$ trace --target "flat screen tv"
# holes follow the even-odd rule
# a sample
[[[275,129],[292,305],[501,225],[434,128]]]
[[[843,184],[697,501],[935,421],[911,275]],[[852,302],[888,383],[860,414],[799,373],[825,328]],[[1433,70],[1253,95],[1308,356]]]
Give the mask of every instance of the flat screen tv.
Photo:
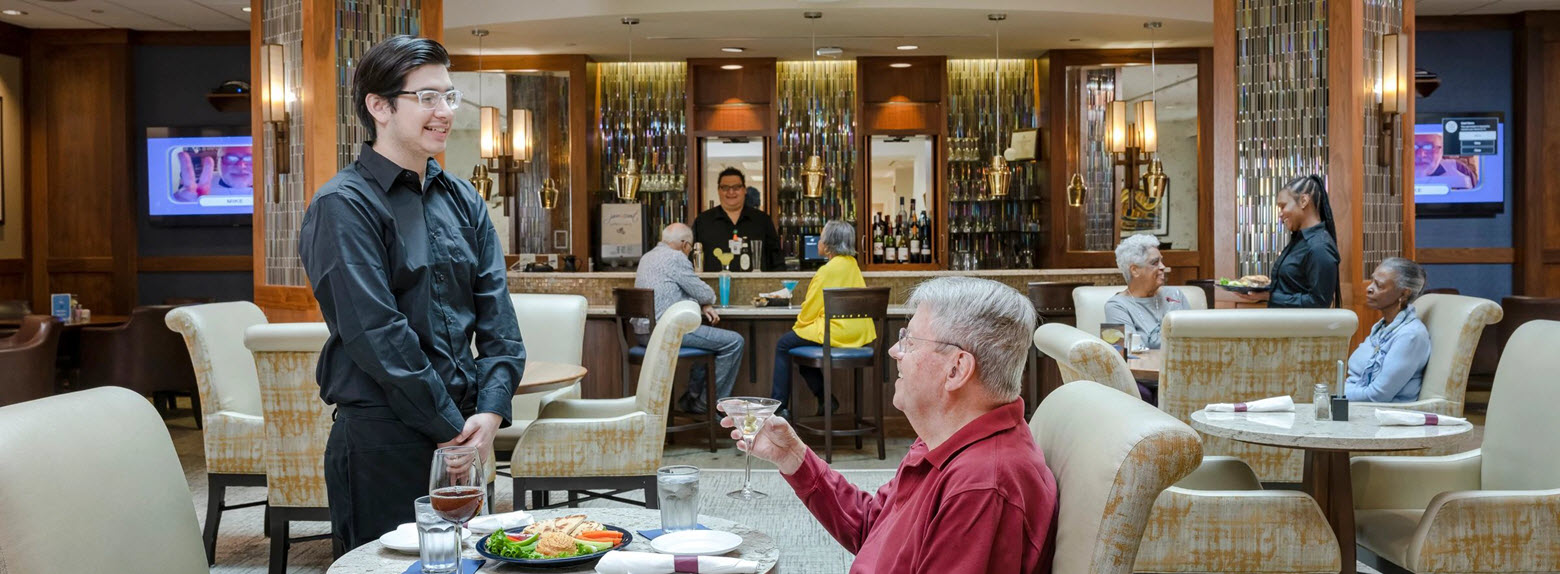
[[[158,225],[250,225],[252,220],[254,173],[252,145],[247,126],[229,127],[175,128],[148,128],[145,142],[148,210],[151,222]]]
[[[1415,179],[1414,186],[1416,214],[1428,217],[1475,217],[1490,216],[1503,212],[1506,194],[1505,161],[1508,146],[1505,139],[1503,116],[1497,113],[1421,114],[1416,121],[1413,154]]]

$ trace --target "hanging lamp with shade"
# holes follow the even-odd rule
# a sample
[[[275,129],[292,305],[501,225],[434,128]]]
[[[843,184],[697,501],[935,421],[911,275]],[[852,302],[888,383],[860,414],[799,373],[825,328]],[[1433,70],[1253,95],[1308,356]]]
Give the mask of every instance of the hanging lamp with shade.
[[[479,155],[483,160],[477,163],[469,180],[484,201],[489,202],[493,201],[493,181],[489,174],[489,170],[485,160],[497,156],[493,149],[494,136],[492,132],[497,122],[496,109],[484,106],[479,109],[480,118]],[[480,74],[483,54],[482,41],[489,33],[487,29],[475,29],[470,32],[478,39],[478,72],[476,76],[479,90],[478,101],[482,104],[482,82]],[[492,118],[488,117],[491,110]]]
[[[826,173],[823,160],[817,149],[818,143],[817,135],[814,130],[819,111],[815,108],[816,104],[815,90],[817,81],[815,75],[817,62],[816,31],[816,21],[822,17],[821,12],[810,11],[803,14],[811,23],[811,60],[808,73],[809,94],[808,99],[808,128],[810,151],[802,171],[805,198],[822,198]]]
[[[634,156],[635,150],[634,131],[631,126],[629,133],[629,143],[622,169],[614,176],[617,196],[621,201],[636,202],[642,178],[638,164]],[[628,65],[629,101],[628,112],[628,121],[632,124],[635,118],[634,113],[635,98],[634,93],[635,76],[634,71],[633,44],[633,27],[641,22],[638,18],[626,17],[621,20],[628,31],[629,60]]]
[[[1144,152],[1152,154],[1152,159],[1147,173],[1142,177],[1141,186],[1150,199],[1159,200],[1169,192],[1170,180],[1165,173],[1157,151],[1157,120],[1155,112],[1155,102],[1157,98],[1157,68],[1155,31],[1162,27],[1161,21],[1144,22],[1144,28],[1150,30],[1151,44],[1151,79],[1152,85],[1151,98],[1138,104],[1137,115],[1140,126],[1140,142]]]
[[[996,87],[996,97],[994,101],[996,128],[993,145],[994,152],[985,173],[988,194],[994,198],[1007,196],[1012,172],[1004,155],[1002,145],[1003,139],[1001,117],[1002,102],[1001,97],[1000,24],[1007,17],[1005,13],[993,13],[987,15],[988,20],[994,22],[996,46],[994,63]]]

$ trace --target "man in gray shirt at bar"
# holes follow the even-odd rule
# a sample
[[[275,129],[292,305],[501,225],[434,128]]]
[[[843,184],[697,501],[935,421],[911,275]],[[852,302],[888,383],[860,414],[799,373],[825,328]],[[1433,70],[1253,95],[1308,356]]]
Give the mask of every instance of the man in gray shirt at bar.
[[[684,300],[691,300],[701,305],[704,316],[710,325],[702,325],[682,338],[682,347],[708,350],[715,353],[717,400],[731,395],[742,356],[744,341],[741,335],[733,331],[710,326],[719,322],[720,318],[713,306],[717,298],[712,288],[695,274],[688,255],[693,245],[693,229],[682,223],[672,223],[661,231],[661,243],[640,258],[635,279],[635,288],[654,290],[655,296],[655,313],[657,319],[674,304]],[[695,361],[689,368],[690,378],[686,393],[678,399],[677,404],[682,411],[693,414],[706,414],[705,396],[706,364]]]

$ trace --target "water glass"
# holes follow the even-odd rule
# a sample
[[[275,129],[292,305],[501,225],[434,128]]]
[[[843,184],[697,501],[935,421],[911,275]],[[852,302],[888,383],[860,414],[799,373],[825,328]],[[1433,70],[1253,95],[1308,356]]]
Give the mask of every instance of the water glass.
[[[657,472],[657,481],[662,529],[667,532],[696,529],[699,501],[699,468],[688,465],[675,465],[660,468]]]
[[[447,521],[434,510],[430,496],[423,496],[415,500],[414,504],[419,544],[419,553],[423,574],[444,574],[455,572],[458,568],[462,545],[459,525]]]

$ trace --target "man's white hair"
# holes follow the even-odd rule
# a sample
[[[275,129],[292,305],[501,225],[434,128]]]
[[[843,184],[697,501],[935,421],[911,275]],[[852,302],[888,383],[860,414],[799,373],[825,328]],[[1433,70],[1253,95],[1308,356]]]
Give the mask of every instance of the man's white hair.
[[[684,224],[678,223],[673,223],[662,229],[660,238],[662,242],[667,244],[682,242],[692,243],[693,239],[693,233],[691,228]]]
[[[1121,242],[1115,250],[1117,266],[1125,281],[1129,282],[1132,280],[1130,266],[1135,265],[1142,267],[1149,267],[1148,249],[1158,249],[1160,245],[1159,238],[1146,232],[1130,236]]]
[[[906,304],[914,311],[930,313],[935,320],[931,323],[932,339],[957,345],[974,356],[977,375],[990,393],[1000,400],[1009,401],[1019,398],[1023,372],[1036,323],[1036,311],[1031,301],[1012,287],[996,281],[970,277],[941,277],[924,282],[916,287]]]

